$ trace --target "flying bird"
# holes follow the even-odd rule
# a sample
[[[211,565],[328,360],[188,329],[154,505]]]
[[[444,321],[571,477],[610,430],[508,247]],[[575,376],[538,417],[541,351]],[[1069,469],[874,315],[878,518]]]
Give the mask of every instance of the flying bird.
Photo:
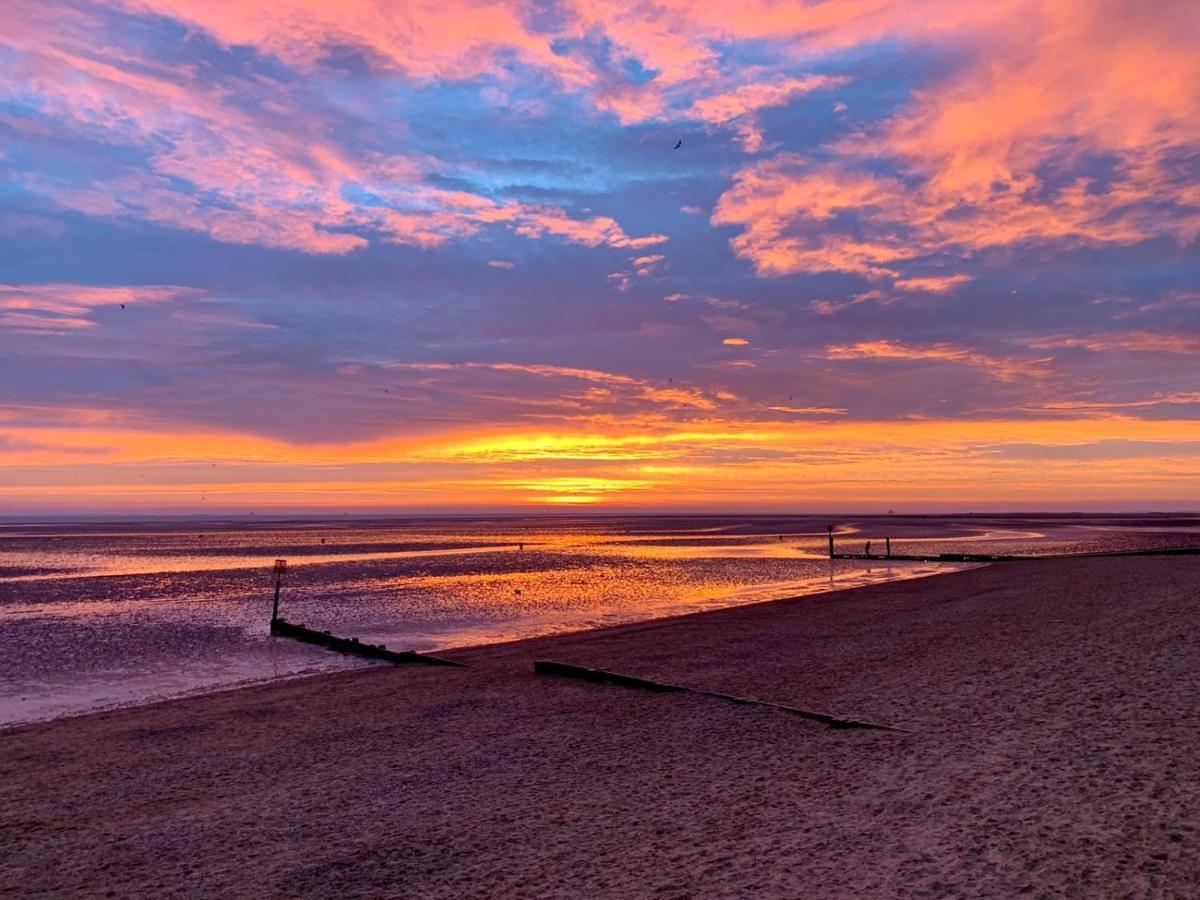
[[[679,139],[673,149],[677,150],[681,148],[682,144],[682,139]]]

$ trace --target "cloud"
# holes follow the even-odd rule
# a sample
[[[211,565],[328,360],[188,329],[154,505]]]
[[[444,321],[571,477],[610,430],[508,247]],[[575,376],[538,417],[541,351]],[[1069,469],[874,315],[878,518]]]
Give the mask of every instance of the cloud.
[[[763,148],[764,138],[757,121],[756,113],[763,109],[787,104],[797,97],[819,89],[827,89],[848,83],[848,78],[823,75],[810,75],[800,78],[792,78],[743,85],[727,92],[711,95],[698,99],[682,114],[684,118],[694,119],[713,125],[732,126],[743,149],[749,153],[757,153]]]
[[[938,294],[947,293],[960,285],[973,281],[973,276],[961,274],[946,276],[932,276],[897,279],[893,284],[897,289],[908,292],[933,293]]]
[[[741,227],[742,232],[730,241],[736,253],[752,261],[759,275],[776,276],[802,272],[842,271],[873,277],[895,274],[889,266],[916,255],[894,228],[905,220],[897,203],[904,200],[898,183],[868,174],[848,174],[833,166],[814,166],[797,154],[786,153],[737,172],[733,186],[721,196],[711,218],[712,225]],[[888,219],[877,235],[862,238],[854,230],[837,227],[845,214],[866,209]]]
[[[420,87],[492,78],[489,97],[511,97],[513,65],[538,73],[557,89],[630,122],[681,117],[734,128],[749,151],[765,146],[756,113],[813,91],[847,83],[844,74],[789,74],[767,78],[757,68],[722,65],[720,44],[766,40],[774,50],[815,57],[860,48],[886,37],[913,45],[967,50],[958,70],[920,87],[905,108],[813,157],[786,153],[743,169],[714,210],[713,223],[743,229],[733,246],[765,276],[838,270],[878,278],[919,256],[1051,240],[1069,246],[1136,243],[1163,235],[1188,244],[1200,233],[1200,189],[1185,160],[1199,137],[1200,65],[1181,35],[1196,27],[1195,5],[1169,0],[1151,17],[1130,1],[1110,0],[1101,15],[1080,0],[1019,0],[957,7],[946,0],[875,0],[866,6],[841,0],[787,11],[765,1],[748,4],[734,22],[688,3],[650,2],[632,9],[599,0],[577,0],[548,18],[502,2],[385,5],[365,0],[346,9],[318,3],[248,1],[232,7],[187,0],[82,7],[18,0],[19,14],[5,41],[16,52],[9,65],[15,100],[35,102],[46,138],[94,140],[145,154],[146,166],[122,167],[112,157],[83,184],[26,175],[23,185],[67,209],[102,218],[127,218],[206,233],[218,240],[332,254],[350,253],[376,239],[425,248],[471,238],[491,223],[506,222],[524,236],[556,235],[586,246],[650,247],[665,235],[629,236],[610,216],[578,216],[433,184],[451,165],[416,148],[400,122],[367,122],[368,112],[315,92],[348,50],[371,72],[390,73]],[[149,13],[182,23],[224,49],[251,48],[305,76],[202,65],[174,65],[127,30],[129,17]]]
[[[1172,1],[1149,16],[1136,3],[1108,2],[1102,14],[1074,0],[1010,2],[1011,22],[997,22],[997,8],[969,5],[926,35],[910,31],[917,15],[934,4],[882,4],[899,36],[935,43],[945,39],[970,48],[959,71],[918,91],[909,105],[865,132],[834,142],[827,155],[786,153],[743,167],[714,210],[713,223],[741,228],[731,245],[764,276],[837,271],[872,277],[898,275],[909,261],[938,254],[973,255],[992,248],[1034,245],[1064,248],[1135,244],[1164,236],[1186,246],[1200,234],[1200,184],[1187,161],[1200,141],[1200,62],[1179,34],[1200,32],[1197,7]],[[840,24],[824,36],[833,40],[844,26],[848,40],[867,25]]]
[[[665,243],[668,239],[666,235],[657,234],[639,237],[629,237],[615,220],[602,216],[580,219],[569,218],[563,210],[550,207],[531,207],[522,209],[515,214],[516,223],[514,231],[524,236],[537,238],[547,233],[563,237],[570,242],[590,247],[605,245],[616,248],[639,249]]]
[[[632,262],[637,276],[644,277],[650,275],[655,269],[666,257],[661,254],[654,254],[635,258]]]
[[[0,325],[25,333],[60,334],[96,327],[96,322],[89,316],[92,310],[101,307],[118,307],[147,303],[158,303],[198,296],[201,292],[186,287],[157,285],[137,286],[102,286],[64,283],[52,284],[0,285]]]
[[[1098,333],[1087,337],[1061,336],[1049,336],[1028,340],[1028,346],[1035,349],[1083,349],[1095,353],[1122,352],[1179,355],[1200,357],[1200,336],[1185,334],[1168,334],[1143,331]]]
[[[454,390],[469,389],[461,377],[473,373],[490,373],[549,381],[558,385],[555,396],[561,398],[563,407],[600,407],[614,405],[632,408],[646,405],[709,410],[719,406],[710,394],[685,385],[661,384],[627,375],[592,369],[542,364],[465,362],[461,363],[429,363],[395,362],[386,365],[385,369],[405,371],[438,373],[439,381],[428,383]],[[571,386],[571,382],[581,382],[588,386],[581,390]],[[514,395],[513,402],[520,403],[519,395]]]
[[[969,348],[944,343],[917,346],[889,340],[878,340],[827,346],[824,358],[831,360],[857,360],[864,359],[912,362],[917,361],[930,361],[963,364],[980,370],[1000,381],[1009,382],[1022,378],[1035,378],[1045,375],[1045,360],[1026,360],[991,356]]]
[[[448,171],[446,162],[411,148],[404,126],[386,119],[369,125],[363,114],[320,93],[320,84],[267,67],[249,72],[241,65],[175,65],[122,29],[125,14],[99,4],[85,8],[19,1],[21,27],[0,39],[13,50],[0,98],[36,108],[38,117],[18,123],[28,138],[64,146],[83,140],[113,151],[92,155],[79,177],[50,176],[39,168],[14,174],[21,187],[63,209],[100,219],[137,221],[206,234],[218,241],[266,246],[319,254],[343,254],[366,247],[372,240],[428,248],[473,237],[489,226],[502,225],[533,239],[548,234],[590,247],[643,248],[666,241],[663,235],[629,236],[611,216],[576,216],[556,206],[525,203],[430,183]],[[577,66],[552,52],[545,39],[526,32],[517,13],[503,4],[472,7],[470,20],[495,25],[495,35],[471,37],[450,22],[458,20],[453,10],[359,9],[334,13],[318,4],[296,4],[285,15],[283,28],[273,10],[252,0],[236,11],[168,0],[134,8],[174,17],[197,26],[229,47],[254,46],[306,71],[321,69],[328,54],[346,40],[363,50],[372,49],[413,78],[464,78],[495,70],[496,55],[515,49],[574,83]],[[96,34],[111,34],[113,40],[96,42]]]
[[[797,415],[830,416],[843,416],[847,414],[848,409],[839,407],[800,407],[777,405],[772,405],[767,408],[775,412],[780,412]]]

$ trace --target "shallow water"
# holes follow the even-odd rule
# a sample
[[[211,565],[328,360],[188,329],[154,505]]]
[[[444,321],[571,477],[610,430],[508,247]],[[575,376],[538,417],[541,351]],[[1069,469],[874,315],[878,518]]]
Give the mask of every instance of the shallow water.
[[[825,519],[804,517],[597,518],[591,519],[474,519],[255,523],[202,521],[119,525],[0,525],[0,724],[39,719],[274,678],[371,664],[268,636],[272,561],[279,556],[289,559],[281,612],[290,620],[399,649],[434,650],[537,636],[935,573],[958,566],[917,563],[864,563],[827,560]],[[879,553],[888,534],[896,553],[976,552],[1037,553],[1194,544],[1196,520],[1158,517],[1145,519],[1056,517],[884,518],[842,521],[835,530],[840,549],[860,550],[869,538]]]

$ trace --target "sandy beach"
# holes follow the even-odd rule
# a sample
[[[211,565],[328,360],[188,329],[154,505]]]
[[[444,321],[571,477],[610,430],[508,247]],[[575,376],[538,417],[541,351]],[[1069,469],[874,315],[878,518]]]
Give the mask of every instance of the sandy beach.
[[[344,672],[0,731],[0,891],[14,895],[431,896],[969,896],[1200,896],[1200,558],[1023,561],[918,580],[450,653],[468,669],[384,668]],[[902,726],[914,733],[830,729],[786,714],[701,698],[532,676],[533,659],[555,659]]]

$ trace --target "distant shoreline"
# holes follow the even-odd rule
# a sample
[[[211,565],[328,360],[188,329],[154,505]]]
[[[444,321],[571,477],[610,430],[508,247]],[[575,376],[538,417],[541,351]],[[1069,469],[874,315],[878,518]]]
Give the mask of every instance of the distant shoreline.
[[[594,510],[565,512],[560,509],[474,512],[314,511],[293,513],[277,510],[213,513],[127,513],[115,512],[47,514],[0,514],[0,526],[55,527],[60,526],[110,524],[186,524],[193,523],[247,525],[350,522],[355,523],[401,521],[407,522],[483,520],[508,521],[526,519],[564,521],[630,519],[820,519],[824,520],[986,518],[994,517],[1097,518],[1139,517],[1148,518],[1200,517],[1200,508],[1167,508],[1146,510],[1133,507],[1090,510],[971,509],[962,511],[948,510],[924,512],[867,510],[817,511],[807,512],[734,510],[727,512],[708,509],[651,511],[607,508],[603,511]]]

